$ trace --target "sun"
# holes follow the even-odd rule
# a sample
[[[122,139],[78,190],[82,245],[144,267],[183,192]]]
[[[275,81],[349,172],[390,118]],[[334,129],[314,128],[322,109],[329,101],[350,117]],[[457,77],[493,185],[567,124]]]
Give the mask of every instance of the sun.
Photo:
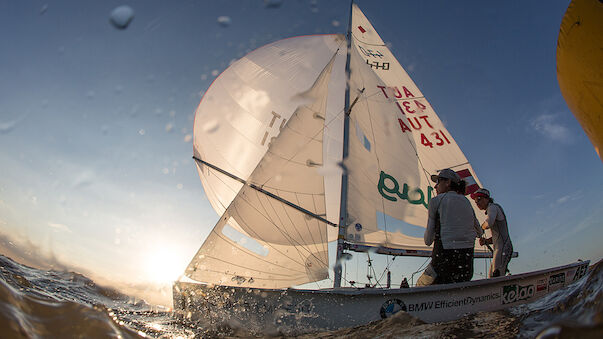
[[[174,248],[163,247],[159,247],[151,249],[145,260],[145,274],[150,281],[156,283],[170,283],[178,279],[178,277],[184,272],[183,261],[184,256],[181,252]]]

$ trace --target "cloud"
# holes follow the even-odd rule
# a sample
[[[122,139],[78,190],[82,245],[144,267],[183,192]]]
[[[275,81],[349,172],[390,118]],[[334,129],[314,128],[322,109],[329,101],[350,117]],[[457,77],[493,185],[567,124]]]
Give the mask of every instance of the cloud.
[[[72,186],[74,188],[81,188],[89,186],[94,182],[95,177],[96,177],[94,172],[90,170],[86,170],[82,172],[73,180]]]
[[[66,225],[55,223],[48,223],[49,226],[54,229],[55,232],[67,232],[71,233],[72,231]]]
[[[568,128],[562,124],[556,121],[557,119],[557,115],[551,114],[541,114],[531,121],[530,124],[532,128],[541,134],[553,140],[558,141],[565,143],[569,143],[574,139]]]
[[[6,122],[0,122],[0,133],[8,133],[15,129],[16,124],[17,126],[17,121],[10,121]]]
[[[562,205],[572,201],[574,201],[585,198],[582,190],[578,190],[578,191],[561,196],[555,200],[550,204],[550,207],[555,208],[560,205]]]

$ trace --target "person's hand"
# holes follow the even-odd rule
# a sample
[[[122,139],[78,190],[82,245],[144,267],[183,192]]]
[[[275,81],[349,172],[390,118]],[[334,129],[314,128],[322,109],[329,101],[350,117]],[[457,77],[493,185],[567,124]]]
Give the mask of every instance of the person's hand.
[[[479,238],[479,242],[480,246],[482,246],[486,243],[485,238]]]

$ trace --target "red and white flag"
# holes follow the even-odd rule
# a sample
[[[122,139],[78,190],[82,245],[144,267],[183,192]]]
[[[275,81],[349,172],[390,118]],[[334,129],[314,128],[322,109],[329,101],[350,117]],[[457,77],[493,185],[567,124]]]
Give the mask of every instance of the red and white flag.
[[[460,176],[461,179],[465,180],[466,184],[465,196],[473,193],[479,189],[479,187],[477,183],[473,177],[469,169],[463,169],[455,172]]]

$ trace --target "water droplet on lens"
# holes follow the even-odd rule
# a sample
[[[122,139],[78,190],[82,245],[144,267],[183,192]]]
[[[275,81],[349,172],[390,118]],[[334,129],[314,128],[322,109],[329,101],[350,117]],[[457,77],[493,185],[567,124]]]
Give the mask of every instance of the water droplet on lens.
[[[264,4],[266,8],[280,8],[283,3],[283,0],[264,0]]]
[[[121,30],[126,29],[133,19],[134,17],[134,12],[132,8],[126,5],[124,5],[115,8],[111,13],[110,17],[110,21],[112,25],[116,28]]]
[[[231,18],[227,16],[221,16],[217,18],[217,22],[223,27],[228,27],[231,23]]]
[[[219,126],[218,122],[215,120],[210,120],[204,124],[202,128],[204,132],[208,133],[212,133],[218,130]]]

